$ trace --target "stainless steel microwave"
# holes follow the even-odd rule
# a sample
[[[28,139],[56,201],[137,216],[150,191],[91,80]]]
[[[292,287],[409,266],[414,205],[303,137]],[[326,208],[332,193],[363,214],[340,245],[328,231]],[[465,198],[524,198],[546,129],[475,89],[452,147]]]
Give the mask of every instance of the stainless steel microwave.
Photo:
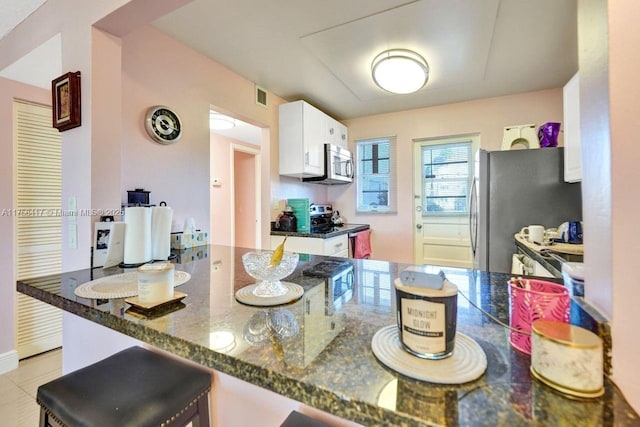
[[[354,174],[354,166],[352,153],[348,149],[332,144],[325,144],[324,160],[325,168],[324,175],[320,177],[302,178],[306,182],[313,182],[326,185],[347,184],[353,182]]]

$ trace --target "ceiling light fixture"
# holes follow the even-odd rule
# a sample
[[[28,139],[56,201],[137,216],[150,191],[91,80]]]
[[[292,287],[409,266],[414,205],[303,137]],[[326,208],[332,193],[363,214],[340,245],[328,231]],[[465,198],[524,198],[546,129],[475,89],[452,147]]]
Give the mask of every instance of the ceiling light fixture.
[[[210,112],[210,129],[215,130],[221,130],[234,128],[236,125],[236,120],[228,116],[214,112]]]
[[[372,77],[375,83],[381,88],[389,92],[400,94],[406,94],[415,92],[422,88],[427,82],[429,75],[429,67],[425,59],[418,54],[412,51],[404,49],[392,49],[380,53],[373,61],[371,67]]]

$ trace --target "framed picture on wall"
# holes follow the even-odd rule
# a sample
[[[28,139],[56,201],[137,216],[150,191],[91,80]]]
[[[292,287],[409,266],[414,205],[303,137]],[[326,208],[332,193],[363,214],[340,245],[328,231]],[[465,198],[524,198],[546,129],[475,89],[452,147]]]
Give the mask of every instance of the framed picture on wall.
[[[53,117],[53,127],[59,130],[60,132],[77,127],[81,126],[81,92],[80,77],[81,73],[78,71],[67,73],[53,80],[51,88],[52,95]]]

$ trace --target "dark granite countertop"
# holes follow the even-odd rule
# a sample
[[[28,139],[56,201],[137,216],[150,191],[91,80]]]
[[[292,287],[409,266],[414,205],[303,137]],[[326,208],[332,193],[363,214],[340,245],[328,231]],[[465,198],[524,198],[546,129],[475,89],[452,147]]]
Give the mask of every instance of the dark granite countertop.
[[[147,317],[135,313],[123,299],[92,300],[75,297],[74,288],[90,280],[124,271],[118,268],[79,271],[17,282],[18,291],[177,355],[325,411],[367,426],[414,426],[429,425],[496,426],[541,425],[555,426],[638,425],[640,420],[614,384],[605,377],[605,396],[591,400],[571,399],[532,379],[529,369],[530,357],[512,348],[508,341],[508,332],[462,298],[458,298],[458,330],[478,342],[488,357],[488,369],[483,376],[472,382],[459,385],[441,385],[415,380],[396,373],[378,362],[371,350],[371,340],[377,330],[396,322],[394,280],[407,265],[371,260],[347,260],[355,267],[355,283],[352,297],[338,308],[327,297],[327,283],[324,279],[308,275],[306,269],[328,258],[314,255],[302,262],[287,280],[302,285],[306,292],[300,301],[284,306],[266,309],[240,305],[233,297],[236,290],[254,282],[244,271],[240,258],[246,249],[209,245],[180,253],[176,269],[189,272],[192,279],[177,289],[189,295],[179,305]],[[507,275],[463,269],[445,268],[446,275],[471,301],[504,322],[508,323]],[[270,316],[288,320],[290,336],[272,341],[250,333]],[[232,333],[234,342],[218,349],[211,334],[217,332]]]
[[[270,235],[285,236],[310,237],[315,238],[330,238],[345,234],[351,233],[355,233],[361,231],[369,229],[371,227],[367,224],[346,224],[340,227],[336,226],[332,231],[320,233],[305,233],[297,232],[277,231],[271,230]]]
[[[557,258],[560,258],[567,262],[583,262],[583,255],[578,255],[563,253],[556,253],[556,258],[548,254],[544,255],[523,243],[516,238],[514,241],[517,248],[522,252],[531,258],[537,261],[547,270],[557,278],[562,278],[562,262]],[[553,251],[554,246],[549,246],[540,248],[545,248]]]

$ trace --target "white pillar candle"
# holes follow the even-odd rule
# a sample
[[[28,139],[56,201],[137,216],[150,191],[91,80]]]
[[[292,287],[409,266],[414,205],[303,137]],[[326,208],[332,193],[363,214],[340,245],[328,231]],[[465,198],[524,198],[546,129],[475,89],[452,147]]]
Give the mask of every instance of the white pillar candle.
[[[170,300],[173,296],[174,290],[174,265],[168,262],[158,263],[145,264],[137,268],[138,284],[138,300],[143,304],[157,303]]]

